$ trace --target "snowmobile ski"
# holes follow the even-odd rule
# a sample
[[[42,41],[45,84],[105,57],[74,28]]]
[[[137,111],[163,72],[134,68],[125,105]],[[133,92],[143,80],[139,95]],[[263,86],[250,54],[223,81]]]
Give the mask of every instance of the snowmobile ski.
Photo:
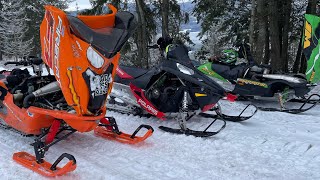
[[[159,129],[163,130],[163,131],[175,134],[180,134],[191,135],[197,137],[208,137],[213,136],[217,134],[221,131],[226,127],[226,122],[223,120],[218,119],[214,119],[203,131],[192,130],[188,128],[182,129],[184,128],[177,129],[163,126],[159,126]],[[218,120],[219,120],[223,122],[223,125],[218,129],[220,130],[214,131],[206,131]]]
[[[258,107],[259,110],[266,111],[276,112],[276,111],[280,112],[284,112],[293,114],[297,114],[305,112],[313,108],[319,103],[320,103],[320,95],[316,94],[312,94],[306,99],[293,99],[289,101],[292,102],[302,103],[302,105],[298,108],[294,109],[284,108],[279,109],[277,108],[272,108]],[[313,97],[317,97],[319,99],[312,99]],[[309,106],[306,105],[310,104],[309,105]]]
[[[213,110],[217,113],[216,114],[200,113],[199,115],[206,118],[215,118],[222,119],[226,121],[236,122],[240,122],[245,121],[249,119],[255,115],[258,110],[258,109],[255,105],[251,104],[249,104],[244,108],[238,116],[229,116],[231,115],[223,114],[220,109],[220,108]],[[245,111],[250,107],[254,107],[255,109],[251,116],[242,116]]]
[[[55,120],[52,126],[41,134],[38,138],[36,138],[34,143],[30,144],[34,147],[35,156],[32,155],[26,152],[18,152],[13,154],[13,160],[25,167],[40,174],[44,176],[50,177],[54,177],[64,175],[69,172],[76,170],[76,161],[73,155],[64,153],[52,164],[44,160],[44,156],[46,152],[52,146],[60,141],[65,139],[75,132],[77,131],[71,128],[67,127],[61,126],[61,120]],[[66,157],[69,161],[62,167],[58,167],[58,164]],[[65,131],[69,131],[69,132],[60,137],[56,136]],[[44,136],[45,140],[43,141]]]
[[[99,126],[95,128],[94,133],[97,137],[98,136],[108,139],[115,140],[122,143],[135,144],[143,141],[148,138],[152,135],[154,131],[152,127],[148,125],[141,125],[136,129],[132,135],[127,134],[120,131],[114,117],[107,117],[102,119],[101,118]],[[147,129],[147,132],[142,136],[137,136],[137,133],[143,128]]]
[[[53,177],[60,176],[72,171],[76,170],[76,161],[74,157],[75,156],[69,155],[71,154],[64,153],[52,164],[44,160],[40,163],[37,162],[36,157],[33,156],[26,152],[18,152],[13,154],[13,160],[14,160],[20,164],[44,176]],[[57,165],[66,157],[69,161],[62,167],[57,167]]]

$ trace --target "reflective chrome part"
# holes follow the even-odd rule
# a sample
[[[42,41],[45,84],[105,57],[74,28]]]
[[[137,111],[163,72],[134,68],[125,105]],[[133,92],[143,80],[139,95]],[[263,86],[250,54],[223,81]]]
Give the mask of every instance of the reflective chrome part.
[[[297,78],[299,77],[294,77],[287,75],[271,74],[264,74],[262,75],[264,78],[273,79],[279,79],[294,83],[306,83],[306,80],[305,79]]]
[[[133,105],[140,107],[141,106],[137,103],[136,99],[132,93],[130,87],[127,85],[122,84],[114,82],[113,85],[112,92],[111,90],[110,96],[113,96],[118,98],[125,102],[125,103]]]
[[[188,75],[194,75],[194,71],[191,69],[179,63],[176,63],[177,67],[179,70],[181,72]]]
[[[34,96],[37,97],[43,96],[45,95],[59,91],[60,89],[59,83],[56,81],[53,82],[33,92]]]

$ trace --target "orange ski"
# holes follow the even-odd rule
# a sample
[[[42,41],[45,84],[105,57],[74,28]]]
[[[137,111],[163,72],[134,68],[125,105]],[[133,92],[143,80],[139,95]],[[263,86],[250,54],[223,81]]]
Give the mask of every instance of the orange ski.
[[[26,152],[18,152],[13,154],[13,160],[27,168],[28,168],[44,176],[52,177],[59,176],[63,175],[76,169],[76,162],[75,158],[71,155],[66,153],[62,154],[55,162],[53,165],[48,162],[44,161],[40,163],[37,162],[36,157],[33,156]],[[64,158],[68,158],[69,162],[62,167],[57,167],[58,163]]]
[[[120,131],[119,130],[116,122],[114,118],[113,117],[109,117],[100,120],[100,124],[99,126],[95,128],[94,133],[97,137],[98,136],[108,139],[115,140],[122,143],[135,144],[143,141],[148,138],[152,135],[154,131],[152,127],[148,125],[140,125],[135,131],[132,135],[124,133]],[[143,128],[147,129],[147,132],[142,136],[137,136],[136,137],[137,133]]]

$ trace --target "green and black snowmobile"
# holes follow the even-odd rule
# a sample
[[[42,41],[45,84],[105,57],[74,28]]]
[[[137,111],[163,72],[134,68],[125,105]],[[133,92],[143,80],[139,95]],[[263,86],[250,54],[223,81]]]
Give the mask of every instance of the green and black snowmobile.
[[[305,25],[303,37],[303,44],[304,54],[307,60],[307,69],[306,74],[277,74],[272,72],[271,68],[267,65],[257,65],[254,61],[251,54],[249,45],[245,44],[241,44],[238,51],[230,50],[224,50],[222,55],[210,58],[209,62],[199,66],[198,69],[205,74],[217,82],[228,91],[246,99],[263,98],[277,98],[280,104],[280,108],[273,108],[259,107],[259,109],[269,111],[280,111],[294,114],[304,112],[314,107],[319,102],[320,96],[317,94],[312,94],[308,96],[308,94],[320,79],[320,62],[318,61],[320,57],[320,42],[318,38],[320,37],[320,17],[306,14],[305,17]],[[289,101],[301,103],[301,106],[297,108],[289,108],[284,105]],[[237,58],[245,58],[248,62],[237,64]]]

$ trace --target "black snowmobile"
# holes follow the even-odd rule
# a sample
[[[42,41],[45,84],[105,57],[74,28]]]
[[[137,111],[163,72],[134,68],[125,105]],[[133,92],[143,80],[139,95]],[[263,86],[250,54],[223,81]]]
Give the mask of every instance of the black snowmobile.
[[[226,125],[224,120],[222,126],[218,131],[212,132],[207,131],[211,125],[219,119],[225,119],[236,121],[245,120],[253,116],[246,117],[238,116],[229,116],[222,114],[217,103],[221,98],[226,96],[225,90],[219,85],[195,68],[188,56],[188,51],[184,45],[173,45],[167,48],[167,57],[163,59],[159,65],[149,70],[135,67],[124,66],[120,65],[117,69],[115,80],[108,104],[108,109],[112,109],[119,112],[140,115],[151,114],[161,119],[172,118],[176,119],[179,123],[180,129],[175,129],[162,126],[158,127],[167,132],[190,135],[201,137],[205,137],[214,135],[220,132]],[[194,116],[212,109],[215,106],[216,115],[207,117],[215,118],[211,124],[206,127],[203,131],[190,130],[185,123]],[[157,44],[148,48],[158,48]]]
[[[251,54],[249,45],[245,44],[241,44],[238,51],[228,50],[223,51],[223,55],[211,58],[208,63],[199,66],[198,69],[211,78],[223,85],[225,89],[233,94],[240,95],[240,99],[246,99],[277,98],[280,104],[280,108],[273,108],[259,107],[260,110],[269,111],[278,111],[291,113],[295,114],[307,111],[314,107],[319,101],[320,96],[317,94],[313,94],[308,97],[305,97],[315,85],[308,80],[304,74],[277,74],[272,72],[270,66],[266,65],[257,65],[254,61]],[[286,108],[285,104],[290,101],[302,104],[299,108]],[[245,58],[248,63],[241,63],[236,65],[237,58]]]

